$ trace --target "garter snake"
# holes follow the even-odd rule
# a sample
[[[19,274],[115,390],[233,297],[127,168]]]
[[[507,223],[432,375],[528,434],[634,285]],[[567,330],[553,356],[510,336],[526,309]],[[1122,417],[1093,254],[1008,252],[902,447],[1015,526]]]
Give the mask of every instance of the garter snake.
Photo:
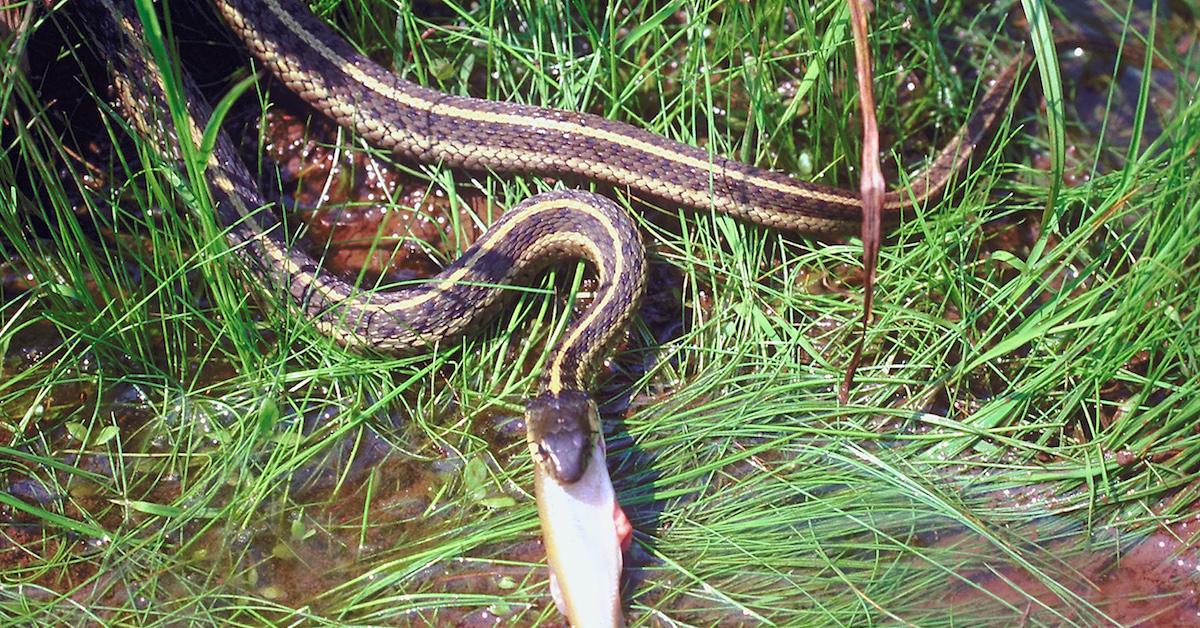
[[[213,0],[220,14],[253,54],[292,92],[372,145],[418,161],[472,169],[585,177],[695,209],[712,209],[759,225],[810,234],[847,232],[860,226],[862,209],[858,193],[797,180],[785,174],[714,156],[702,149],[673,141],[627,124],[584,113],[448,95],[402,79],[359,53],[296,0]],[[593,310],[569,329],[565,340],[548,362],[540,395],[527,406],[530,444],[536,455],[550,458],[553,476],[568,482],[582,474],[588,455],[584,445],[595,424],[595,407],[588,392],[588,374],[620,322],[642,288],[639,276],[636,290],[616,291],[611,298],[599,297]],[[1022,62],[1009,63],[985,92],[974,116],[912,181],[909,189],[888,192],[884,200],[884,223],[895,223],[903,210],[940,194],[1002,112]],[[426,345],[421,338],[440,338],[462,326],[465,308],[440,317],[432,308],[417,309],[402,300],[358,306],[360,325],[333,334],[383,350],[419,349]],[[635,265],[635,239],[621,245],[609,235],[592,260],[593,264]],[[323,292],[327,299],[345,297],[345,292],[324,287],[318,275],[302,274],[305,290]],[[446,327],[411,333],[419,318],[428,316]],[[449,282],[433,290],[452,290]]]
[[[318,262],[289,243],[279,220],[269,212],[253,178],[225,133],[217,133],[202,174],[230,247],[266,288],[283,294],[311,319],[316,328],[343,345],[387,352],[422,352],[479,324],[506,299],[505,285],[527,279],[555,260],[580,257],[593,265],[599,282],[593,302],[550,350],[537,395],[526,404],[527,441],[535,460],[535,485],[549,561],[561,584],[567,617],[576,625],[616,626],[622,624],[619,585],[621,555],[609,517],[617,505],[606,467],[596,404],[588,392],[593,370],[607,346],[626,323],[644,288],[645,265],[640,236],[629,217],[612,201],[589,192],[561,191],[536,195],[507,212],[457,260],[429,281],[366,291],[321,271]],[[862,209],[857,193],[795,180],[789,176],[718,157],[625,124],[586,114],[445,95],[400,79],[356,52],[294,0],[213,0],[233,32],[292,91],[375,146],[419,161],[493,171],[582,176],[695,209],[712,209],[764,226],[815,234],[846,232],[858,226]],[[182,158],[181,139],[201,147],[211,111],[187,76],[176,77],[186,101],[186,111],[168,122],[167,75],[147,51],[131,0],[77,0],[76,4],[112,18],[85,21],[111,65],[114,87],[130,125],[162,147],[168,159]],[[976,113],[905,190],[886,194],[884,221],[895,222],[906,208],[940,194],[1003,110],[1021,61],[1007,66],[984,94]]]
[[[846,232],[861,224],[861,204],[858,193],[798,180],[785,174],[726,159],[625,124],[589,114],[448,95],[404,81],[356,51],[295,0],[213,0],[220,14],[253,54],[294,93],[372,145],[418,161],[472,169],[586,177],[690,208],[716,210],[759,225],[811,234]],[[343,345],[387,352],[424,351],[477,325],[504,300],[504,287],[563,257],[581,257],[593,264],[600,280],[593,306],[569,327],[551,352],[537,394],[526,406],[530,448],[554,479],[568,484],[583,475],[597,431],[596,406],[588,392],[591,374],[604,349],[625,324],[644,287],[644,259],[639,235],[627,216],[609,199],[580,192],[560,192],[536,196],[510,210],[456,261],[428,282],[381,291],[364,291],[319,270],[319,263],[287,244],[277,219],[258,209],[266,205],[228,139],[221,134],[209,159],[207,173],[214,202],[230,243],[265,284],[286,294],[313,320],[316,327]],[[1003,69],[983,95],[974,115],[906,189],[887,193],[884,222],[894,223],[905,209],[940,194],[1003,110],[1021,63],[1018,59]],[[147,112],[164,102],[160,75],[147,70],[151,60],[127,53],[114,60],[119,91],[149,134],[171,134]],[[123,0],[81,0],[119,16],[105,46],[120,51],[141,34]],[[186,86],[191,118],[182,123],[197,144],[210,113],[194,89]]]

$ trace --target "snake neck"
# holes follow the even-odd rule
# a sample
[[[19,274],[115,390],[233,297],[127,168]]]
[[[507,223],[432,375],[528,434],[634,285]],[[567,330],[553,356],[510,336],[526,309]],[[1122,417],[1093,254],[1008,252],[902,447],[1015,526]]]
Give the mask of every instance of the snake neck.
[[[574,230],[559,231],[545,240],[544,245],[554,251],[525,250],[524,256],[581,259],[589,263],[596,275],[596,285],[590,306],[567,325],[557,342],[551,343],[539,382],[539,392],[556,395],[571,391],[588,391],[603,358],[620,337],[639,303],[645,289],[645,254],[640,234],[625,211],[604,197],[594,197],[585,215],[578,218],[586,224],[587,237],[577,237]],[[562,198],[572,199],[581,193],[564,191],[554,193]]]

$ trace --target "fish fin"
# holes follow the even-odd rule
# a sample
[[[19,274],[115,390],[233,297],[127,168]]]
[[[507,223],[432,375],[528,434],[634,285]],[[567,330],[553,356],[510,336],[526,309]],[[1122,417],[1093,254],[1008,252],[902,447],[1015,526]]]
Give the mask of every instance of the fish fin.
[[[633,529],[632,525],[625,513],[618,503],[614,501],[614,511],[613,515],[616,532],[622,552],[626,552],[631,545]]]

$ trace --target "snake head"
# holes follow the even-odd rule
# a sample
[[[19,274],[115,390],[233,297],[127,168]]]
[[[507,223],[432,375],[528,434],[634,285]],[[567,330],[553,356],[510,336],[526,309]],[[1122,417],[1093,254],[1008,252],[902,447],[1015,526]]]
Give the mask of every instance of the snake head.
[[[596,404],[589,394],[581,391],[563,391],[558,393],[544,392],[529,401],[526,406],[527,439],[529,447],[536,462],[559,484],[570,484],[579,480],[585,473],[599,434],[599,417]]]

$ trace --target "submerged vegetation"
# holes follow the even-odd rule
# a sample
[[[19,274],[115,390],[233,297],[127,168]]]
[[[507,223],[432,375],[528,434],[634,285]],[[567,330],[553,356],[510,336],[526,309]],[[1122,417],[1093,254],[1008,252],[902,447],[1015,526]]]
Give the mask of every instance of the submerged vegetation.
[[[964,122],[989,73],[1023,48],[1037,48],[1040,62],[982,160],[955,180],[951,194],[904,222],[884,243],[866,355],[848,406],[837,405],[837,386],[853,351],[862,291],[857,240],[816,241],[609,193],[638,217],[654,264],[647,302],[600,379],[610,472],[635,531],[623,588],[633,625],[1089,624],[1193,617],[1200,609],[1189,590],[1200,576],[1192,536],[1200,458],[1200,44],[1195,7],[1088,4],[1052,7],[1031,0],[1020,5],[880,4],[872,17],[876,91],[892,181],[902,182]],[[589,297],[586,269],[565,267],[528,289],[483,333],[425,355],[396,358],[343,351],[277,296],[251,286],[228,249],[202,187],[131,134],[108,104],[103,67],[81,41],[67,8],[4,30],[0,103],[0,623],[559,623],[549,598],[520,413],[547,338]],[[740,159],[838,186],[857,187],[858,119],[846,9],[842,2],[449,3],[324,0],[314,7],[362,49],[408,78],[450,93],[599,113]],[[363,285],[425,273],[452,258],[501,210],[559,182],[392,162],[308,114],[264,76],[234,104],[225,122],[306,246]],[[252,68],[206,8],[168,2],[160,45],[218,101]],[[1110,43],[1054,53],[1054,36],[1083,34]],[[420,240],[391,237],[411,226]],[[1177,570],[1154,578],[1164,560]]]

